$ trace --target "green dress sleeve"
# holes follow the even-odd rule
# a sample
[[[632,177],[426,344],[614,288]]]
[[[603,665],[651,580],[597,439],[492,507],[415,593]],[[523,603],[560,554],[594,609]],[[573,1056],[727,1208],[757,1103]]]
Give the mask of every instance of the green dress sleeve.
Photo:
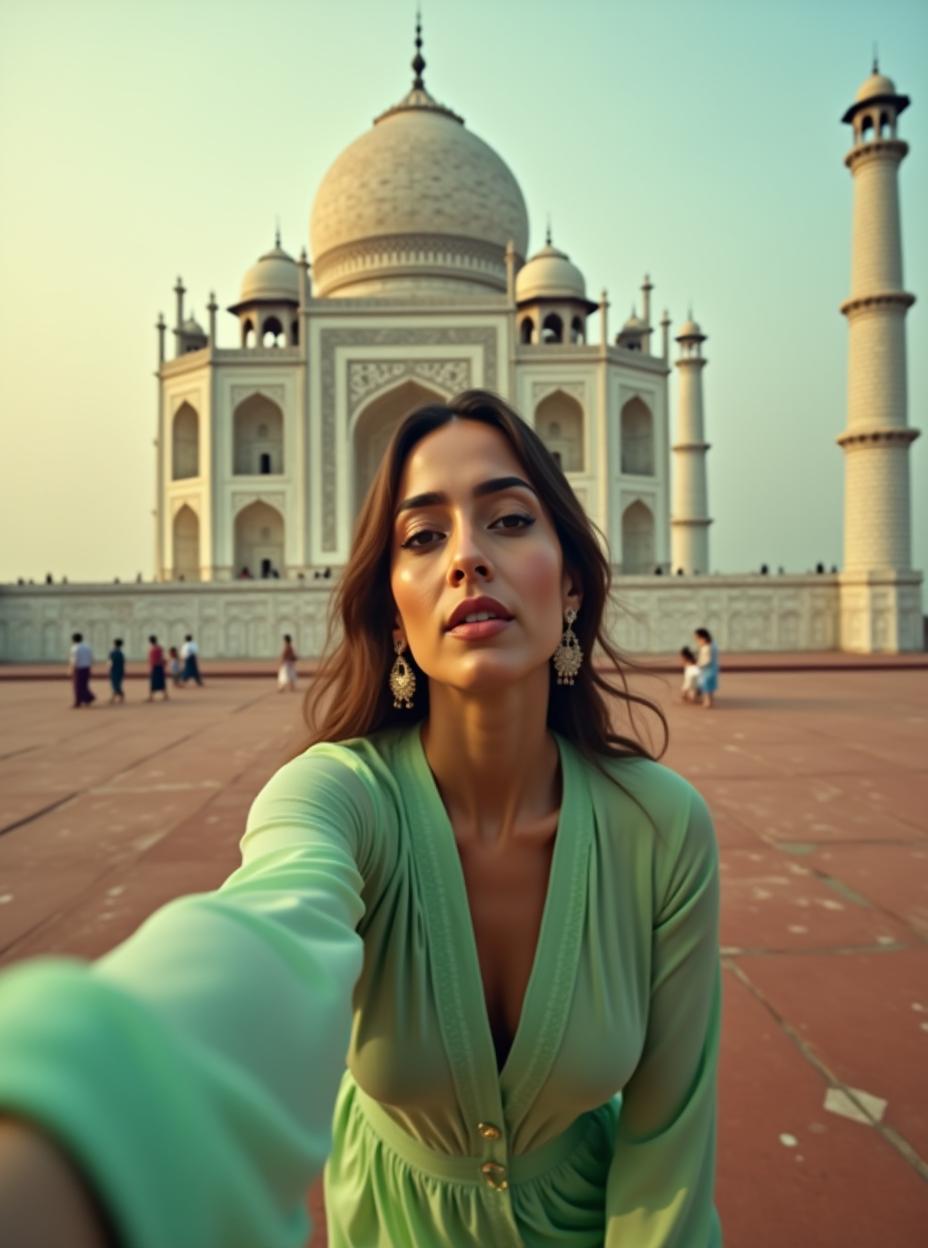
[[[717,844],[711,819],[702,797],[687,784],[690,800],[675,828],[660,828],[657,835],[655,877],[656,908],[653,926],[649,1013],[643,1052],[623,1094],[606,1194],[607,1229],[605,1248],[718,1248],[722,1241],[714,1194],[717,1067],[721,1008],[721,980],[718,937],[719,887]]]
[[[125,1248],[154,1248],[195,1244],[200,1248],[302,1248],[309,1235],[306,1190],[329,1154],[332,1112],[349,1042],[353,989],[362,967],[362,863],[370,852],[378,814],[372,783],[348,751],[321,745],[287,764],[274,775],[252,804],[242,844],[243,865],[214,893],[184,897],[158,910],[124,943],[92,965],[62,958],[28,961],[0,975],[0,1106],[37,1122],[63,1145],[97,1192]]]

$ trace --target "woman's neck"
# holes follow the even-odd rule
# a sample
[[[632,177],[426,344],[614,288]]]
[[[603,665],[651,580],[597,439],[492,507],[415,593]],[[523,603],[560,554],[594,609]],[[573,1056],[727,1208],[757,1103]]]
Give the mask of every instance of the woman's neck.
[[[430,683],[429,695],[430,713],[421,733],[425,755],[459,840],[503,846],[508,842],[533,835],[560,807],[561,783],[558,746],[547,726],[548,675],[541,671],[538,679],[489,694],[482,690],[479,694]]]

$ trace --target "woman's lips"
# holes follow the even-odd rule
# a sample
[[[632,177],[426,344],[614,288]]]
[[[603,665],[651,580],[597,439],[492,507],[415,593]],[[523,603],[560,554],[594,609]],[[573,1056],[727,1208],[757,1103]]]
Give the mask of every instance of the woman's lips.
[[[457,624],[454,628],[447,630],[448,635],[464,640],[478,640],[494,636],[509,626],[514,621],[498,618],[488,620]]]

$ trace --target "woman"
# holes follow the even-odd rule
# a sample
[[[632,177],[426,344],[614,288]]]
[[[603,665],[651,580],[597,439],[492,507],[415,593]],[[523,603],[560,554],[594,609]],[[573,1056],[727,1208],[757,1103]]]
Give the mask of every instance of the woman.
[[[165,657],[163,649],[158,643],[156,635],[150,635],[148,639],[150,648],[148,653],[149,675],[150,686],[147,701],[153,702],[155,693],[161,692],[163,701],[169,700],[166,684]]]
[[[285,690],[296,691],[297,681],[296,665],[297,657],[290,634],[284,634],[283,638],[284,644],[280,657],[278,675],[278,693]]]
[[[713,696],[718,687],[719,671],[719,663],[718,648],[707,629],[703,627],[695,630],[694,635],[697,645],[696,660],[699,670],[698,688],[702,695],[702,706],[710,710],[713,705]]]
[[[174,901],[89,971],[70,962],[12,970],[0,984],[0,1099],[43,1126],[75,1156],[125,1244],[303,1245],[305,1185],[324,1163],[330,1248],[481,1247],[714,1248],[722,1242],[713,1202],[716,1071],[720,1006],[717,851],[707,807],[689,783],[655,762],[634,733],[634,707],[656,708],[591,667],[594,643],[614,662],[619,657],[602,631],[610,569],[591,524],[540,438],[494,395],[474,391],[409,415],[394,435],[360,515],[353,550],[333,600],[338,639],[309,695],[310,746],[278,771],[253,802],[242,844],[243,864],[216,893]],[[629,727],[613,729],[604,695],[615,693]],[[54,1029],[57,1047],[35,1042]]]

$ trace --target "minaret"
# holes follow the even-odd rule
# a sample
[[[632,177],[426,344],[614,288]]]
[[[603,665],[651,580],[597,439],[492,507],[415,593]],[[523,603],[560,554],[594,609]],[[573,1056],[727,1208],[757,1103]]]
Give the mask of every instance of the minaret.
[[[849,327],[848,400],[847,427],[837,440],[845,455],[844,558],[841,581],[841,643],[843,649],[864,652],[921,649],[920,575],[911,569],[911,512],[908,451],[919,431],[907,426],[905,315],[915,298],[903,286],[898,170],[909,146],[897,136],[897,119],[910,102],[879,69],[874,59],[873,70],[841,119],[853,128],[853,146],[844,159],[853,177],[853,216],[850,297],[840,306]]]
[[[708,515],[706,455],[710,445],[704,439],[702,371],[707,361],[702,355],[701,344],[707,339],[691,315],[675,337],[680,346],[680,354],[675,363],[678,373],[676,440],[672,447],[673,460],[671,532],[671,572],[682,569],[685,574],[707,574],[709,570],[709,552],[708,529],[712,522]]]
[[[641,288],[642,298],[642,319],[647,327],[647,332],[644,338],[643,349],[646,354],[651,354],[651,337],[652,333],[651,310],[651,292],[653,288],[649,275],[645,274]]]

